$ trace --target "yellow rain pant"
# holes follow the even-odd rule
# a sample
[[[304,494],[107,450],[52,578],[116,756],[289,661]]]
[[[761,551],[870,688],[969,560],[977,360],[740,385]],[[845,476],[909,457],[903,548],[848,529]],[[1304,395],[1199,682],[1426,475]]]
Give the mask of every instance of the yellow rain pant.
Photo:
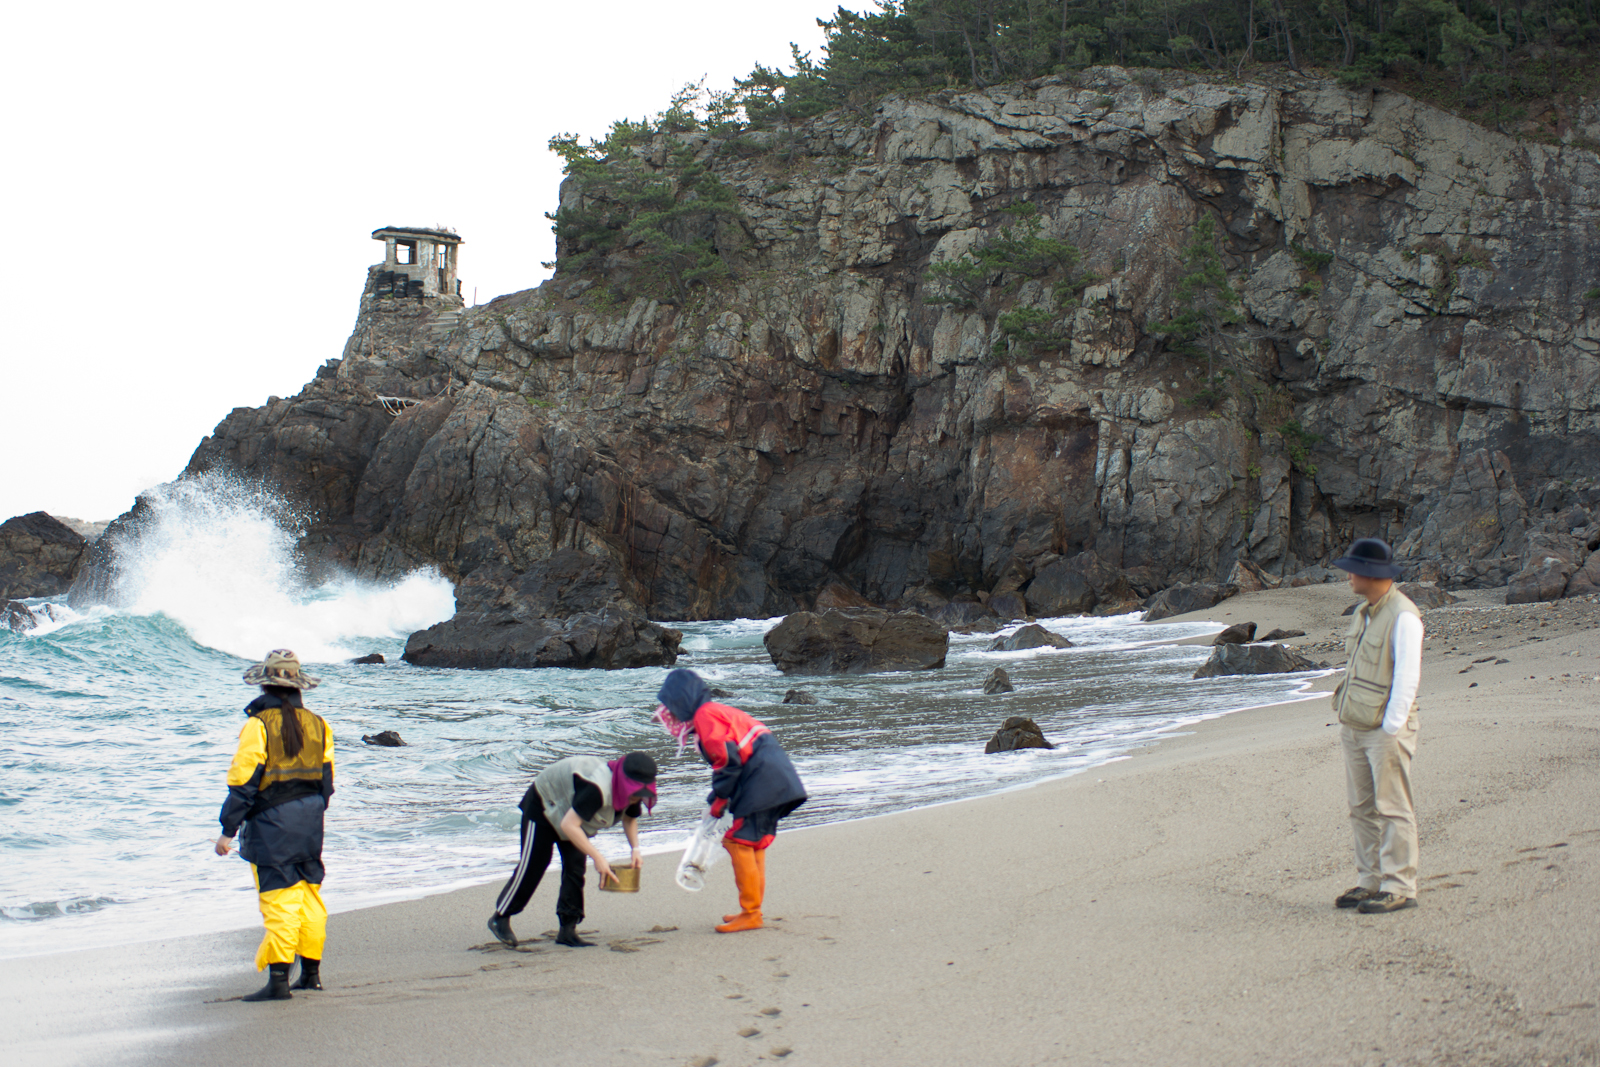
[[[297,955],[309,959],[322,960],[325,940],[327,912],[320,895],[320,886],[301,881],[290,887],[259,893],[259,903],[265,926],[265,935],[254,958],[259,972],[272,963],[292,963]],[[259,875],[252,863],[252,873],[259,892]]]

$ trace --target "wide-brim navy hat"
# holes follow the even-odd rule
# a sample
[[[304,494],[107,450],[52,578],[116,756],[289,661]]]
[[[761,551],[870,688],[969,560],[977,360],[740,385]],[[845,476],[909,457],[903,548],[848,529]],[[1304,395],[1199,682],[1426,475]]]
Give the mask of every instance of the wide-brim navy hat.
[[[1355,541],[1346,555],[1333,561],[1333,566],[1354,574],[1375,578],[1397,578],[1402,570],[1394,560],[1392,548],[1381,539],[1363,538]]]

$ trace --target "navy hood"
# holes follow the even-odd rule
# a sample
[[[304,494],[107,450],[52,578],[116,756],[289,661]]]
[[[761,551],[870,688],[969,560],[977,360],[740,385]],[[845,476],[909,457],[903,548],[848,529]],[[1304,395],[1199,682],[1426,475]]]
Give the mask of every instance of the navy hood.
[[[703,679],[691,669],[678,668],[670,672],[657,694],[657,700],[678,720],[686,722],[690,721],[699,707],[711,700],[709,689]]]

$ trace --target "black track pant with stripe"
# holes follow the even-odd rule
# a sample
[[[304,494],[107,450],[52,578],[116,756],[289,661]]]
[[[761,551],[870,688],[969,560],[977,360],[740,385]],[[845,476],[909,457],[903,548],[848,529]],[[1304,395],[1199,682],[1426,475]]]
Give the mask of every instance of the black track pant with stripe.
[[[518,866],[497,899],[495,914],[504,917],[514,916],[522,911],[537,888],[552,859],[552,850],[559,848],[562,864],[561,882],[556,905],[557,920],[563,924],[577,924],[584,919],[584,880],[588,856],[560,836],[541,810],[537,810],[533,818],[524,815],[521,824],[521,850]]]

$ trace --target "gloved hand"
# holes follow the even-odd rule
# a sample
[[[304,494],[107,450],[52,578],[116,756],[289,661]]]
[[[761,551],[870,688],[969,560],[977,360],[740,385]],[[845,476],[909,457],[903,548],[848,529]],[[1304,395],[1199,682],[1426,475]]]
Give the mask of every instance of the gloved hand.
[[[728,802],[726,798],[712,796],[710,804],[710,812],[713,818],[721,818],[727,807]]]

